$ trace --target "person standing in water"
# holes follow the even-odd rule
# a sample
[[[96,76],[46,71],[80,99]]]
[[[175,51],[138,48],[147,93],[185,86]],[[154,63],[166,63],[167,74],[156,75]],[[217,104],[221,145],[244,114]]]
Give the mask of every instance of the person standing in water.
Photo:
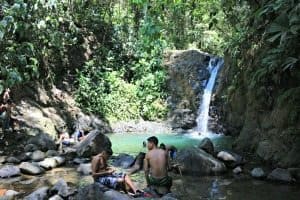
[[[166,151],[157,147],[158,143],[158,141],[157,137],[153,136],[147,139],[147,145],[148,151],[145,157],[144,162],[144,168],[145,176],[147,183],[148,186],[161,187],[166,188],[168,193],[169,192],[172,185],[172,179],[168,174],[169,163],[168,160],[168,155]]]

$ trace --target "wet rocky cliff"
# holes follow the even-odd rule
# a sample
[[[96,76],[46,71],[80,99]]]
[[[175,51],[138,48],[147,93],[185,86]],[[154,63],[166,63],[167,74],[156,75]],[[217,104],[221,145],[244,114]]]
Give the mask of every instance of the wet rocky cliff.
[[[165,65],[167,69],[168,73],[168,83],[167,81],[169,95],[168,100],[168,105],[170,108],[169,118],[171,123],[171,126],[176,129],[179,128],[187,129],[192,128],[196,125],[196,121],[197,112],[201,99],[201,95],[203,91],[205,81],[209,78],[209,72],[207,68],[211,55],[205,53],[198,50],[184,50],[180,51],[179,50],[175,51],[170,51],[165,54]]]
[[[226,133],[236,137],[235,148],[247,152],[253,152],[265,161],[275,166],[288,167],[300,167],[300,118],[299,113],[300,103],[300,91],[299,87],[300,73],[299,68],[291,72],[287,71],[281,74],[275,74],[270,77],[262,77],[260,81],[256,83],[253,81],[260,69],[256,59],[252,58],[248,58],[248,64],[242,69],[237,70],[237,68],[230,58],[230,56],[225,56],[225,67],[221,70],[218,87],[216,89],[215,100],[212,105],[217,108],[220,121],[226,129]]]

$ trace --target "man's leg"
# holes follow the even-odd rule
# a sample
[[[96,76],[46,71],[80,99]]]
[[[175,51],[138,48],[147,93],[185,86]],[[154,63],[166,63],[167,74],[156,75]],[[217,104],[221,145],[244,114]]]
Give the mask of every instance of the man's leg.
[[[135,194],[137,190],[137,189],[128,175],[125,175],[124,180],[126,185],[128,185],[130,189],[132,189]]]

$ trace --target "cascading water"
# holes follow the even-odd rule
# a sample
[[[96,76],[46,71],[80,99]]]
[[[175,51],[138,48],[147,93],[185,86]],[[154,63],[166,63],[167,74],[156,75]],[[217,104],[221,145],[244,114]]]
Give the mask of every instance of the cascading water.
[[[209,64],[208,69],[210,73],[210,77],[205,87],[204,92],[202,97],[202,101],[199,107],[198,112],[198,116],[196,120],[197,124],[196,131],[198,136],[199,135],[206,137],[210,135],[211,135],[211,133],[208,129],[209,113],[209,109],[211,98],[212,93],[216,79],[218,72],[220,68],[223,64],[223,59],[211,58],[209,62]]]

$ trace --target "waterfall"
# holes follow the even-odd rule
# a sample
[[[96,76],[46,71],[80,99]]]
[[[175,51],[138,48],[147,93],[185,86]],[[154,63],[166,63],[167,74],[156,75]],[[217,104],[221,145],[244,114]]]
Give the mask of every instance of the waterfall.
[[[197,134],[197,135],[202,134],[200,135],[206,137],[210,135],[210,131],[208,129],[209,113],[209,109],[211,98],[212,93],[216,79],[219,68],[223,65],[223,59],[211,58],[209,62],[208,71],[209,69],[210,75],[208,82],[206,82],[206,84],[202,98],[202,101],[199,107],[198,112],[198,116],[196,120],[197,124],[196,130]]]

